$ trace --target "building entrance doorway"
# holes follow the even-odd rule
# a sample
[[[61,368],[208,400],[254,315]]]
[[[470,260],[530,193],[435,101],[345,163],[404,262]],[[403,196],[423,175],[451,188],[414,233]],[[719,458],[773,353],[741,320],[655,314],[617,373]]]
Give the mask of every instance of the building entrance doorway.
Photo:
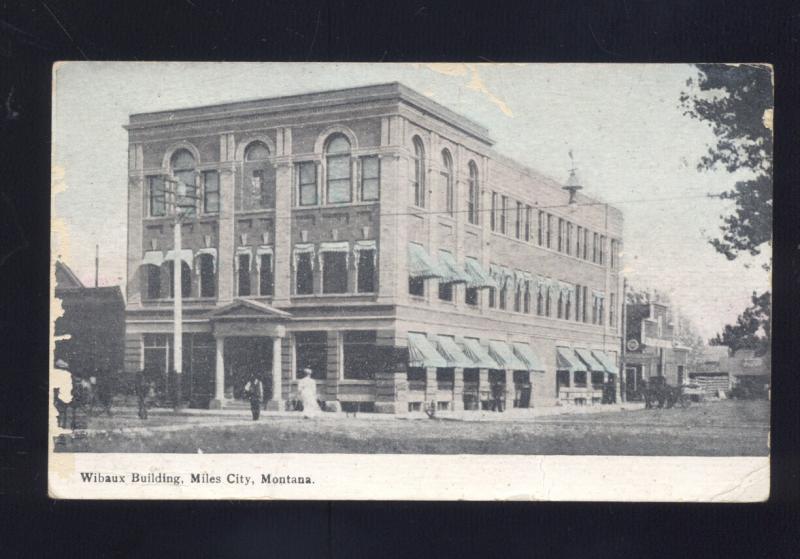
[[[639,396],[639,389],[642,385],[643,379],[643,371],[641,365],[627,366],[625,371],[626,391],[626,398],[629,400],[636,400]]]
[[[271,390],[272,384],[272,339],[268,337],[242,337],[236,336],[226,338],[224,350],[225,362],[225,386],[226,398],[239,399],[244,399],[244,387],[252,374],[256,374],[262,382],[264,389],[264,401],[272,398]]]

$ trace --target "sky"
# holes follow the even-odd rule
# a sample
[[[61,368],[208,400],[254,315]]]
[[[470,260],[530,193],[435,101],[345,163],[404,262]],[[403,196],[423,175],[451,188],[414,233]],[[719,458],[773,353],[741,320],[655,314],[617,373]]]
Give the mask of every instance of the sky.
[[[695,68],[682,64],[426,64],[65,62],[55,66],[53,100],[53,258],[61,257],[87,285],[93,285],[95,245],[100,244],[100,285],[125,285],[126,253],[127,132],[122,128],[130,114],[397,81],[487,127],[498,151],[562,183],[567,179],[572,149],[586,193],[624,211],[624,272],[631,286],[664,292],[705,338],[712,337],[749,305],[751,292],[769,289],[771,276],[760,267],[772,253],[729,261],[708,244],[732,204],[705,195],[729,190],[744,175],[732,175],[723,170],[698,172],[697,163],[715,139],[708,125],[685,116],[678,100]]]

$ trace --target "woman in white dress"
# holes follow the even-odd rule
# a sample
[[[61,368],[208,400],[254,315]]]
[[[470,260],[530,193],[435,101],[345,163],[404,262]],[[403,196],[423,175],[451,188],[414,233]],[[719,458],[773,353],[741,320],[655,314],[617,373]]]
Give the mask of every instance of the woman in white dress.
[[[304,417],[310,417],[318,415],[321,411],[317,400],[317,390],[316,383],[312,377],[312,370],[307,368],[302,371],[303,376],[299,379],[297,383],[299,399],[302,404]]]

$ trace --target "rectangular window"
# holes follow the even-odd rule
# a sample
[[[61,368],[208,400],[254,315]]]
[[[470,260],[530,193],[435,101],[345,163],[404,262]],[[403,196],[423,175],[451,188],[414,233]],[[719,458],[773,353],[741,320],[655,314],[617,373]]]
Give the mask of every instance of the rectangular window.
[[[363,201],[375,201],[379,200],[380,182],[380,160],[378,156],[369,156],[361,158],[361,186],[360,199]]]
[[[250,274],[251,270],[250,265],[250,255],[244,254],[237,255],[238,261],[238,296],[249,296],[251,293],[251,283]]]
[[[440,300],[447,301],[453,301],[453,283],[445,283],[439,282],[438,289],[438,295]]]
[[[537,315],[542,316],[544,313],[544,297],[543,292],[541,287],[537,287],[537,294],[536,311]]]
[[[192,282],[191,271],[189,267],[185,262],[181,262],[181,298],[187,298],[191,296],[191,286]],[[175,298],[174,287],[175,260],[167,263],[167,267],[169,276],[169,298]]]
[[[532,206],[526,206],[525,213],[525,226],[524,237],[525,241],[530,241],[531,230],[532,210]]]
[[[500,226],[500,232],[507,235],[507,220],[508,202],[508,198],[504,194],[501,198],[501,203]]]
[[[609,319],[609,325],[613,327],[616,325],[615,316],[615,294],[612,293],[610,296]]]
[[[576,251],[575,255],[579,258],[581,257],[582,245],[582,235],[583,229],[581,226],[577,226],[576,243]]]
[[[547,214],[546,233],[546,248],[552,248],[552,242],[551,244],[553,229],[553,217],[551,214]]]
[[[153,217],[158,217],[166,215],[166,202],[164,182],[163,177],[157,176],[148,177],[149,205],[150,212],[149,215]]]
[[[582,310],[582,319],[584,323],[588,322],[587,310],[588,296],[588,287],[583,285],[583,292],[582,301],[583,305]]]
[[[157,299],[161,297],[161,267],[153,265],[146,265],[147,273],[147,299]]]
[[[344,156],[329,156],[327,159],[327,193],[329,203],[346,203],[351,202],[351,159],[349,155]]]
[[[598,299],[595,295],[593,298],[592,317],[592,324],[597,324],[598,322]]]
[[[343,336],[343,375],[345,379],[373,379],[380,366],[381,357],[377,347],[377,333],[373,331],[344,331]]]
[[[575,293],[575,321],[581,321],[581,304],[582,300],[581,295],[581,286],[576,284]]]
[[[525,282],[524,296],[523,305],[523,312],[529,314],[530,314],[531,310],[531,301],[530,282]]]
[[[375,290],[375,250],[361,250],[359,258],[357,272],[357,289],[359,293],[373,293]]]
[[[272,296],[274,287],[273,283],[274,281],[272,261],[272,254],[260,254],[260,259],[259,282],[260,295],[265,296]]]
[[[478,304],[479,299],[478,292],[478,288],[467,287],[465,293],[465,300],[466,304],[474,306]]]
[[[200,268],[200,296],[207,298],[215,297],[216,293],[216,279],[214,261],[214,256],[207,254],[202,254],[199,259],[198,263]]]
[[[326,378],[327,364],[327,332],[294,332],[295,348],[295,355],[296,371],[299,372],[307,368],[312,370],[312,378],[319,380]]]
[[[522,312],[522,296],[523,292],[522,287],[523,287],[521,282],[517,283],[514,296],[514,312]]]
[[[217,171],[207,171],[203,173],[203,183],[204,187],[203,196],[203,212],[209,214],[218,213],[220,204],[219,181],[219,175]]]
[[[588,260],[588,229],[584,228],[583,235],[583,258],[584,260]]]
[[[297,269],[295,271],[296,276],[295,281],[295,292],[300,295],[313,293],[313,282],[312,253],[301,253],[297,255],[296,262]]]
[[[592,261],[593,263],[597,263],[598,250],[598,234],[594,232],[593,236],[592,247]]]
[[[567,255],[572,255],[572,238],[573,224],[567,221],[566,226],[566,238],[565,251]]]
[[[603,297],[598,297],[598,325],[605,325],[605,306]]]
[[[599,250],[598,248],[599,254],[598,263],[604,266],[605,262],[605,245],[606,237],[601,235],[599,238]]]
[[[522,205],[519,201],[516,204],[515,235],[516,239],[520,239],[522,235]]]
[[[497,231],[497,197],[498,196],[496,192],[492,192],[491,199],[490,227],[491,231]]]
[[[617,241],[613,239],[610,242],[610,265],[612,269],[615,269],[617,264]]]
[[[323,276],[323,293],[346,293],[348,288],[347,283],[347,253],[343,252],[323,252],[323,268],[322,272]]]
[[[544,235],[545,221],[544,212],[540,211],[538,213],[538,245],[543,247],[544,241]]]
[[[181,187],[183,190],[183,196],[177,196],[177,203],[183,215],[190,216],[195,216],[197,212],[197,195],[196,176],[194,171],[176,171],[174,174],[178,182],[173,185],[180,190],[176,194],[180,193]]]
[[[503,285],[499,291],[499,307],[502,311],[506,309],[507,297],[507,281],[505,281]]]
[[[166,373],[171,366],[172,362],[171,347],[171,341],[168,335],[164,334],[144,334],[143,340],[144,364],[144,370],[150,372]]]
[[[297,164],[298,184],[298,190],[299,206],[305,206],[315,205],[318,203],[317,190],[317,163],[313,162],[302,162]]]
[[[496,306],[496,300],[497,292],[496,288],[492,287],[491,286],[488,290],[488,304],[489,308],[495,308]]]
[[[562,218],[558,218],[558,232],[557,249],[560,253],[564,251],[564,221]]]
[[[421,278],[409,277],[409,294],[411,295],[423,297],[424,295],[424,288],[425,286],[424,279]]]

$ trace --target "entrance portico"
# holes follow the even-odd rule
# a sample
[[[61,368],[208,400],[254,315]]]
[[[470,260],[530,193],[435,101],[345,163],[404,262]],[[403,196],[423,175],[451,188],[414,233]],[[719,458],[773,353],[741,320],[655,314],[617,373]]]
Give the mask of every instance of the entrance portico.
[[[209,407],[215,409],[223,408],[230,399],[226,397],[226,339],[235,338],[271,338],[272,342],[270,375],[272,396],[266,409],[283,410],[282,389],[282,342],[286,332],[285,323],[292,318],[289,313],[258,302],[237,298],[233,302],[212,312],[209,317],[216,342],[216,357],[214,395]],[[234,394],[233,386],[227,393]],[[246,348],[246,344],[236,344]],[[233,361],[233,356],[229,356],[229,361]],[[254,355],[254,364],[258,363]],[[263,381],[266,375],[262,374]]]

